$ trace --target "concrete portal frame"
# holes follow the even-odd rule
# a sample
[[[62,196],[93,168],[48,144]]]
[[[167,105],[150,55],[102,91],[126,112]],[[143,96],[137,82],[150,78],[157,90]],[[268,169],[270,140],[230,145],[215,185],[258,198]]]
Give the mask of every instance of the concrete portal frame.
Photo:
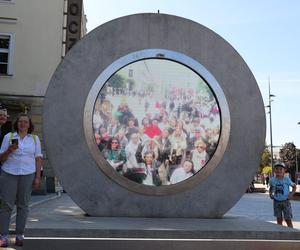
[[[47,153],[55,172],[64,188],[75,202],[88,214],[94,216],[159,217],[177,217],[220,218],[240,199],[258,168],[265,138],[265,116],[263,102],[255,79],[246,64],[237,52],[223,39],[212,31],[197,23],[180,17],[162,14],[137,14],[119,18],[102,25],[87,35],[74,46],[57,69],[50,82],[45,99],[44,114],[44,135]],[[139,56],[143,53],[153,53],[158,51],[169,58],[173,55],[179,55],[196,64],[190,65],[184,60],[174,60],[189,66],[205,79],[215,93],[221,109],[221,118],[222,126],[221,137],[216,153],[205,168],[206,174],[199,173],[194,177],[177,185],[168,185],[169,191],[164,191],[164,187],[148,187],[134,183],[143,191],[139,192],[130,187],[130,181],[103,170],[108,163],[103,158],[99,162],[95,157],[95,142],[91,135],[90,117],[93,99],[98,93],[94,92],[96,80],[111,70],[121,60],[134,55]],[[199,73],[198,67],[202,68]]]
[[[228,142],[230,131],[230,116],[227,102],[223,92],[220,86],[214,77],[198,62],[180,53],[168,50],[158,49],[147,49],[140,51],[134,52],[122,57],[114,62],[103,71],[96,80],[91,89],[88,95],[84,111],[84,127],[87,143],[93,156],[101,170],[109,177],[124,187],[134,192],[149,195],[169,195],[184,191],[198,185],[217,167],[224,154]],[[221,130],[222,132],[218,141],[218,146],[212,157],[201,171],[183,182],[180,182],[174,185],[170,185],[157,187],[158,186],[141,185],[132,181],[130,181],[115,171],[107,162],[99,151],[99,149],[95,142],[95,138],[92,120],[93,118],[93,111],[96,100],[101,90],[105,85],[111,76],[120,69],[129,64],[142,60],[153,59],[168,60],[179,63],[191,69],[199,75],[205,81],[212,91],[218,101],[218,106],[221,107]]]

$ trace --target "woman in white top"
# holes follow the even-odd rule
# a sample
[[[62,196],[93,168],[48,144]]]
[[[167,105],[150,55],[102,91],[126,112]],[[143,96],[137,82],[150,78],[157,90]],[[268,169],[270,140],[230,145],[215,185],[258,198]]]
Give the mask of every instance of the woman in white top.
[[[194,175],[194,166],[193,162],[189,160],[185,160],[182,166],[175,169],[171,176],[170,181],[171,184],[174,184],[185,180]]]
[[[8,239],[7,239],[11,213],[15,204],[17,208],[16,227],[16,240],[15,244],[18,246],[23,246],[23,235],[28,213],[28,205],[31,195],[32,188],[38,188],[40,181],[42,161],[41,145],[38,136],[32,134],[34,127],[31,120],[27,114],[20,114],[14,124],[14,129],[16,132],[7,134],[3,140],[0,151],[0,159],[3,164],[2,166],[1,181],[1,188],[2,202],[0,206],[0,246],[5,247],[8,243]]]

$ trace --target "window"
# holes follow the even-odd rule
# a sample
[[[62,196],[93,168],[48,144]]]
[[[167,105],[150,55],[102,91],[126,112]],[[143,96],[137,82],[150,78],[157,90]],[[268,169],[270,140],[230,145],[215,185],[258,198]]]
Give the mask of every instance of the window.
[[[12,35],[10,34],[1,34],[0,32],[0,75],[12,75]]]

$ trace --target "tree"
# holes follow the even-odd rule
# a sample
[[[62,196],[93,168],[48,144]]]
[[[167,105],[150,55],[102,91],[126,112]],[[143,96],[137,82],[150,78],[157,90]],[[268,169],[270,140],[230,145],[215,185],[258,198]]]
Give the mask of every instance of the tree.
[[[263,168],[261,172],[263,174],[269,174],[267,175],[272,174],[272,167],[271,166],[267,166]]]
[[[268,148],[266,147],[263,152],[261,157],[260,168],[260,172],[262,172],[262,170],[266,167],[270,167],[271,163],[270,165],[271,161],[271,154]]]
[[[111,87],[116,88],[114,89],[121,88],[126,88],[126,84],[125,79],[122,75],[115,73],[117,74],[115,74],[107,81],[110,83]]]
[[[299,150],[297,150],[295,145],[293,144],[295,143],[288,142],[290,143],[286,143],[280,151],[279,153],[280,157],[283,161],[287,167],[293,181],[295,181],[296,162],[296,154],[297,152],[298,167],[299,165],[299,160],[300,154]]]

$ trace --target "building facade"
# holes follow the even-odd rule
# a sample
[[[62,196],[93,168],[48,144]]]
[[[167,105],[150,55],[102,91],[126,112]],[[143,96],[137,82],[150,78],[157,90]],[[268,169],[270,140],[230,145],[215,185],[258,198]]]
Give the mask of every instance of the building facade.
[[[11,128],[12,124],[18,113],[23,112],[30,114],[35,125],[35,132],[39,135],[42,141],[42,116],[43,102],[48,84],[54,71],[63,58],[66,53],[86,32],[86,18],[84,13],[82,0],[0,0],[0,102],[6,106],[10,116],[6,126],[9,131]],[[44,152],[45,159],[44,170],[50,188],[50,182],[53,182],[54,175],[48,162],[46,152]]]

